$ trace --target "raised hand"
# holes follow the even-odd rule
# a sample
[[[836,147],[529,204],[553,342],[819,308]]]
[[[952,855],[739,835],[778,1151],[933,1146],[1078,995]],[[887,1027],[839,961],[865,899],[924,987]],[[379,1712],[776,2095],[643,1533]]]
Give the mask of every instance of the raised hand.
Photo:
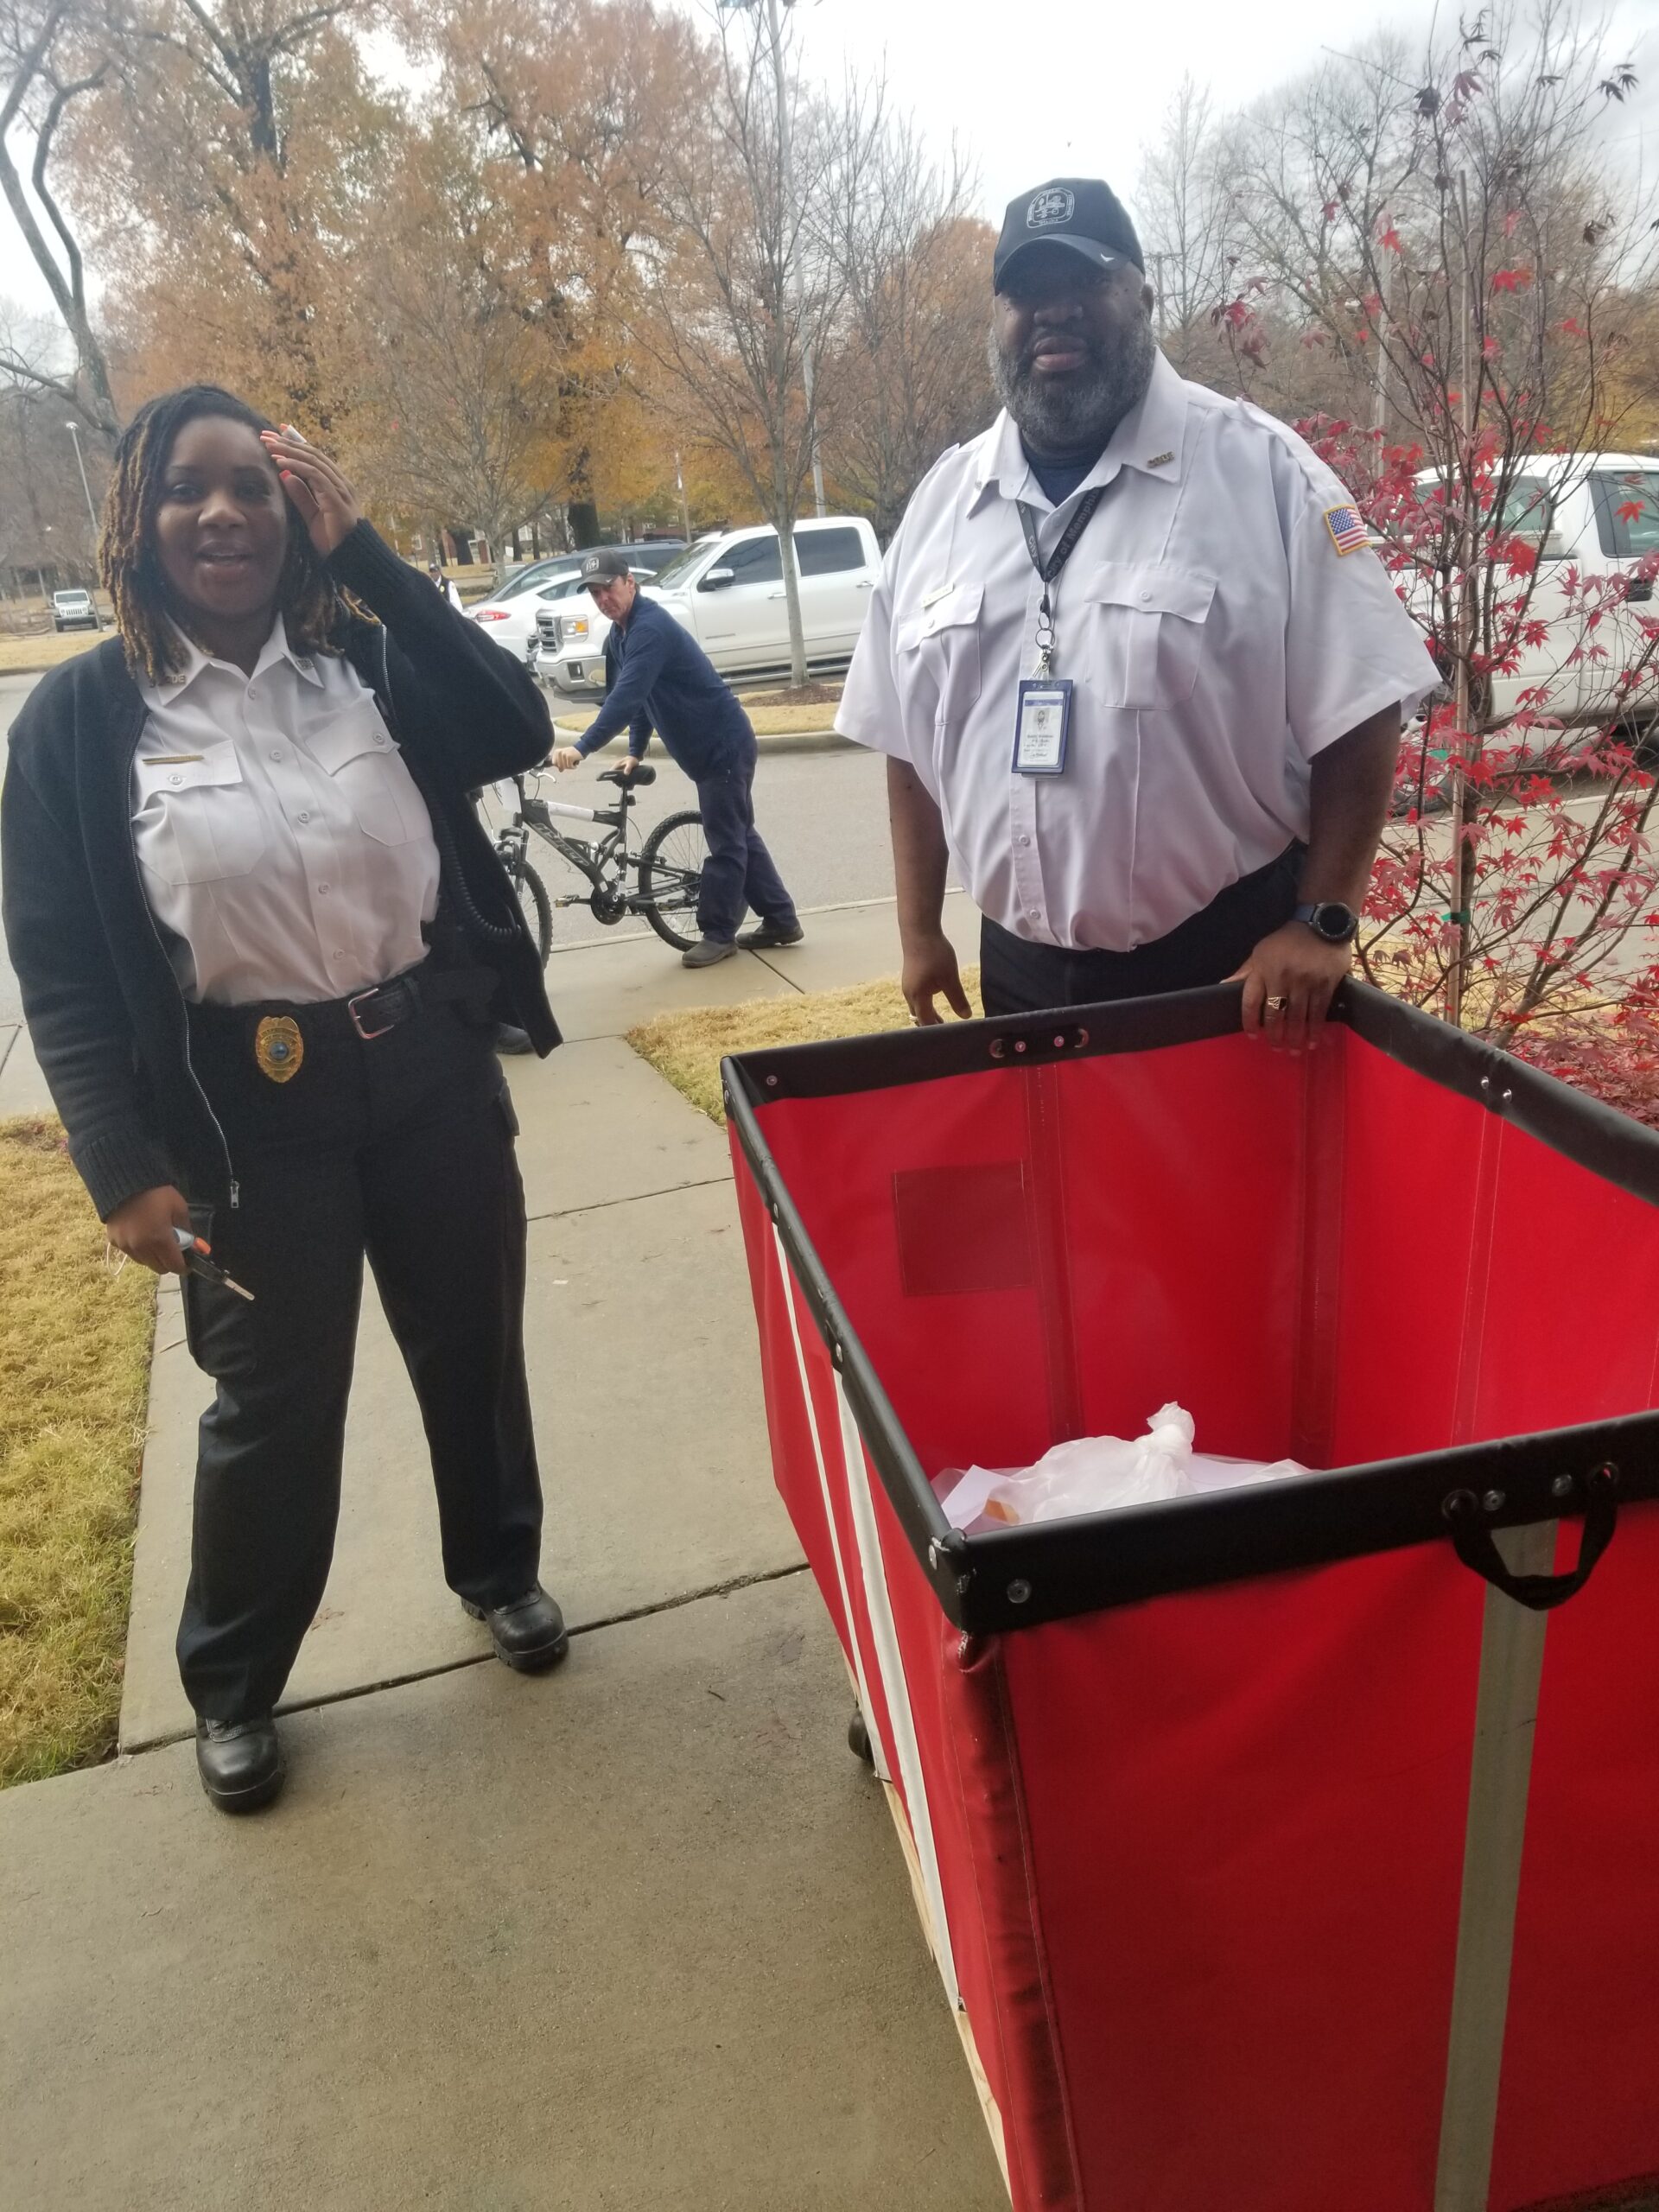
[[[318,554],[326,557],[334,551],[362,518],[353,489],[338,467],[287,424],[281,430],[260,432],[261,439],[281,478],[292,505],[302,519]]]

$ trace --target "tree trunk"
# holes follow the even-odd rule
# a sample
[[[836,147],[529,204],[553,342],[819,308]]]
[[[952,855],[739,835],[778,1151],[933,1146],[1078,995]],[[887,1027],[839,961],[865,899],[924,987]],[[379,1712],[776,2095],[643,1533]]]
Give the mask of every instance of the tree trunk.
[[[591,498],[570,501],[567,510],[569,528],[575,550],[582,550],[601,543],[600,520],[596,504]]]

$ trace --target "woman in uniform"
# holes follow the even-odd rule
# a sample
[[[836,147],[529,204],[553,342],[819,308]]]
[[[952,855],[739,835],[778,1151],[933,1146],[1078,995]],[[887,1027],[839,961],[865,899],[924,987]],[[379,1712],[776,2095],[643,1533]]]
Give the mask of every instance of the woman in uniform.
[[[181,1273],[188,1344],[217,1389],[200,1426],[192,1563],[177,1643],[206,1792],[225,1811],[253,1810],[281,1789],[284,1760],[272,1715],[329,1573],[365,1255],[416,1389],[432,1455],[447,1580],[510,1666],[531,1672],[565,1653],[561,1611],[538,1582],[541,1503],[521,1340],[525,1231],[512,1109],[491,1041],[498,1020],[518,1023],[543,1055],[558,1042],[535,950],[467,792],[543,760],[550,731],[533,680],[379,539],[334,463],[226,391],[195,386],[148,403],[119,442],[99,552],[118,636],[45,678],[13,727],[1,816],[6,935],[35,1051],[111,1248],[161,1273]]]

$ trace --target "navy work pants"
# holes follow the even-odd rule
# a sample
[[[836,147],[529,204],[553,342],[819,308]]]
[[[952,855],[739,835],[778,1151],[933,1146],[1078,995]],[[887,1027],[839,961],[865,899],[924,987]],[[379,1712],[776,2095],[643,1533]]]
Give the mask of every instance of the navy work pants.
[[[299,1071],[280,1086],[260,1073],[252,1046],[258,1010],[192,1009],[192,1058],[224,1130],[240,1193],[238,1207],[192,1208],[217,1260],[256,1296],[252,1305],[194,1276],[183,1281],[189,1350],[217,1388],[200,1424],[190,1579],[176,1645],[184,1688],[199,1714],[233,1723],[276,1704],[327,1582],[340,1502],[342,1451],[365,1256],[420,1407],[435,1483],[444,1576],[458,1595],[486,1608],[522,1596],[537,1580],[542,1505],[523,1352],[525,1209],[514,1147],[516,1123],[489,1036],[448,1006],[434,1006],[372,1041],[326,1027],[316,1008],[292,1007],[305,1045]]]
[[[797,921],[796,908],[755,826],[752,793],[758,750],[752,738],[734,753],[730,765],[696,779],[696,788],[709,853],[702,872],[697,914],[698,929],[703,936],[726,942],[734,940],[747,908],[753,908],[762,921],[791,928]]]

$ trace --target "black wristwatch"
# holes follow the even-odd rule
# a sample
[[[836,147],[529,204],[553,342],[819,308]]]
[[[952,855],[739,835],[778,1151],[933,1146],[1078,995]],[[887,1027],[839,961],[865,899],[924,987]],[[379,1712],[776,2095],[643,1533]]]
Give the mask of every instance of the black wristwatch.
[[[1294,912],[1293,919],[1307,926],[1323,941],[1333,945],[1351,942],[1357,935],[1360,918],[1349,907],[1337,900],[1298,904]]]

